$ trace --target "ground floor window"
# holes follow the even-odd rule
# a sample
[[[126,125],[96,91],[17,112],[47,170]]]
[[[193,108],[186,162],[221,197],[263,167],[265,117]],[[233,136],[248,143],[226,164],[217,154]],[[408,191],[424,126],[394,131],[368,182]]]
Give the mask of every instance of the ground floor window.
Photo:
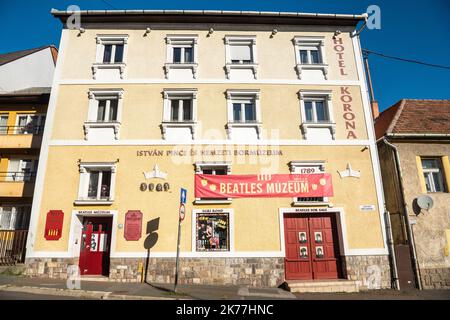
[[[29,225],[30,214],[31,208],[28,206],[4,206],[0,208],[0,230],[27,230]]]
[[[229,217],[229,213],[209,214],[198,213],[196,217],[196,228],[197,232],[196,239],[196,251],[230,251],[230,238]]]

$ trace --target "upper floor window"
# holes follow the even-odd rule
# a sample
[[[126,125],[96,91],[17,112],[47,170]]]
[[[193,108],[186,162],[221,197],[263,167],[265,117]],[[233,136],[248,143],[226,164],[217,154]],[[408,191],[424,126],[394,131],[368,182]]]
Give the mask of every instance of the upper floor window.
[[[167,51],[166,63],[164,69],[166,78],[169,78],[169,73],[173,73],[173,76],[178,78],[191,77],[196,78],[198,61],[197,47],[198,35],[169,35],[166,37]]]
[[[0,230],[28,230],[31,208],[28,206],[11,206],[0,206]]]
[[[328,70],[328,66],[325,61],[324,37],[294,37],[293,41],[295,49],[296,63],[296,70],[299,79],[305,78],[313,80],[314,79],[327,79]]]
[[[256,107],[255,102],[252,98],[248,100],[234,100],[233,103],[233,122],[238,123],[252,123],[256,122]]]
[[[228,138],[236,140],[251,140],[260,139],[262,130],[261,117],[259,98],[259,90],[227,90],[226,94],[227,96],[227,106],[228,122],[226,127]]]
[[[45,115],[37,114],[18,114],[16,120],[15,134],[38,134],[42,132],[44,127],[45,121]]]
[[[6,173],[6,181],[32,182],[33,182],[36,176],[38,161],[37,159],[16,159],[12,158],[14,159],[9,159],[8,170]]]
[[[104,51],[102,63],[123,63],[124,44],[105,44],[104,47]]]
[[[445,185],[446,185],[443,170],[442,162],[441,158],[421,158],[423,173],[424,175],[427,192],[446,192]]]
[[[7,134],[9,130],[8,129],[7,122],[8,124],[8,114],[0,114],[0,134]]]
[[[225,162],[195,162],[195,168],[196,174],[222,175],[227,175],[231,173],[231,163]],[[196,204],[219,203],[231,203],[231,199],[227,198],[210,198],[206,199],[200,198],[196,198]]]
[[[97,114],[96,121],[99,122],[110,122],[117,121],[117,119],[118,99],[103,99],[98,101]]]
[[[192,105],[192,100],[190,99],[171,99],[170,102],[171,107],[170,110],[170,120],[173,122],[189,122],[193,120]]]
[[[305,115],[305,121],[309,123],[326,123],[330,121],[328,109],[325,99],[320,99],[315,98],[309,99],[304,101]]]
[[[96,40],[97,45],[96,60],[92,67],[93,77],[95,79],[110,80],[114,80],[118,78],[123,79],[124,75],[127,52],[128,35],[97,35]]]
[[[116,168],[114,163],[80,163],[80,183],[79,187],[78,198],[75,202],[77,204],[88,204],[92,203],[109,204],[114,200],[115,177]]]
[[[325,173],[325,165],[324,161],[292,161],[289,163],[290,169],[290,174],[316,174]],[[293,200],[293,205],[296,206],[324,205],[329,205],[329,197],[295,197]]]
[[[231,74],[232,70],[241,70],[237,71],[236,77],[248,77],[245,72],[247,70],[251,72],[250,76],[256,80],[257,74],[257,65],[256,42],[256,36],[225,36],[226,54],[226,65],[225,67],[227,78],[231,78]]]

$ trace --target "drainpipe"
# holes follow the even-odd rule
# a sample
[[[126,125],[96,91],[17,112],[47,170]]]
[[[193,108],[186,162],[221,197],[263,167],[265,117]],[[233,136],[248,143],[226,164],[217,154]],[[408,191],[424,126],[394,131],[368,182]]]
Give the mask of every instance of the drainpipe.
[[[396,169],[398,175],[401,192],[400,192],[404,208],[404,217],[406,221],[407,229],[407,235],[410,248],[410,252],[412,253],[412,257],[414,269],[414,274],[420,291],[422,290],[422,286],[420,277],[416,251],[414,238],[412,229],[409,218],[408,208],[405,200],[404,193],[402,173],[400,165],[400,160],[397,147],[389,142],[388,142],[384,136],[382,139],[384,143],[388,146],[393,149]]]
[[[388,246],[390,253],[392,267],[393,271],[392,274],[394,281],[394,287],[396,290],[400,290],[400,284],[399,280],[397,264],[394,247],[394,243],[392,234],[392,230],[390,217],[390,213],[385,208],[384,215],[386,227],[387,240]]]

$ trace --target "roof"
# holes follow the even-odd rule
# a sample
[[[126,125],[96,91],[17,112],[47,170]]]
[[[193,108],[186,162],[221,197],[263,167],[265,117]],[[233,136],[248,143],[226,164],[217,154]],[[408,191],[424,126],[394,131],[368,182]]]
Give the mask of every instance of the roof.
[[[55,63],[56,61],[56,57],[55,52],[57,52],[57,49],[52,45],[46,45],[48,46],[43,46],[31,49],[29,49],[18,51],[8,53],[0,54],[0,66],[11,62],[37,52],[51,47],[52,55]]]
[[[5,92],[0,93],[0,104],[5,103],[9,103],[7,104],[14,103],[41,103],[45,104],[48,103],[51,90],[51,87],[32,87],[30,88],[22,89],[17,91]]]
[[[256,24],[317,24],[328,25],[355,26],[359,21],[363,20],[368,16],[365,14],[358,15],[352,14],[332,14],[289,12],[240,11],[202,10],[80,10],[79,13],[84,18],[80,21],[84,23],[95,22],[138,22],[197,23],[233,23]],[[58,18],[64,23],[75,11],[63,11],[52,9],[51,13]]]
[[[402,99],[381,113],[375,121],[375,129],[377,140],[385,135],[392,136],[430,135],[450,135],[450,100],[413,99]]]

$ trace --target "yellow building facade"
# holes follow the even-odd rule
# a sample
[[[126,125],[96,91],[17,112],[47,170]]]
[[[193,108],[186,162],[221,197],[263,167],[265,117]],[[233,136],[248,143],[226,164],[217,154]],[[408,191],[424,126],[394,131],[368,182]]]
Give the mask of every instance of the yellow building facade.
[[[184,219],[181,223],[179,281],[186,283],[242,284],[256,286],[277,286],[286,281],[345,279],[356,288],[390,287],[390,273],[380,173],[358,37],[352,34],[362,16],[310,17],[286,14],[222,13],[120,12],[111,11],[107,14],[81,12],[82,33],[76,29],[63,29],[41,153],[27,249],[27,274],[65,278],[74,274],[103,276],[122,281],[138,281],[143,278],[156,282],[174,282],[181,187],[187,190]],[[250,197],[200,197],[194,181],[195,175],[228,175],[237,179],[245,175],[316,176],[331,176],[332,196],[315,195]],[[53,15],[65,23],[71,13],[54,10]]]

